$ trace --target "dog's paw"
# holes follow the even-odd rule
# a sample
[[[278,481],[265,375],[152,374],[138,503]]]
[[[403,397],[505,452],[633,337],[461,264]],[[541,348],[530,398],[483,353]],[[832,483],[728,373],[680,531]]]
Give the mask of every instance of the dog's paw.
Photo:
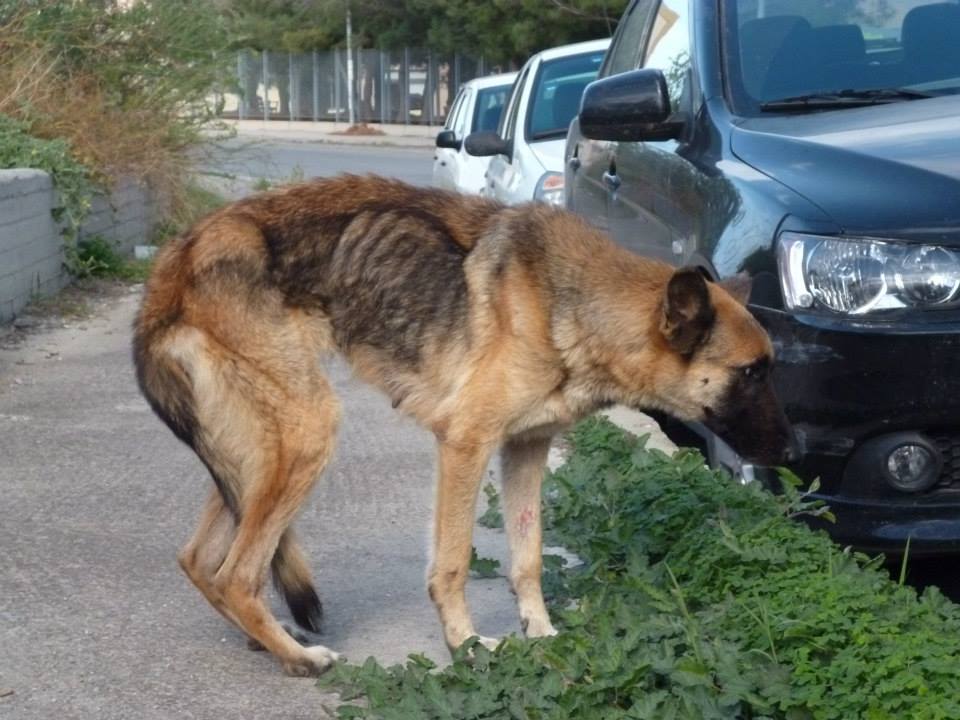
[[[341,658],[340,654],[321,645],[304,648],[304,654],[295,661],[284,663],[283,668],[288,675],[299,677],[318,676],[328,669]]]
[[[448,646],[454,659],[461,659],[472,663],[475,656],[474,650],[477,644],[481,645],[491,651],[495,650],[500,644],[503,639],[476,635],[472,635],[459,645],[455,647]]]
[[[490,650],[494,650],[498,647],[502,640],[501,638],[495,638],[483,636],[477,636],[480,643],[485,647]]]
[[[292,624],[286,623],[282,623],[283,630],[300,644],[306,647],[316,644],[318,640],[316,634]]]
[[[551,637],[557,635],[558,632],[547,618],[533,618],[521,620],[523,630],[527,638]]]
[[[311,633],[291,624],[286,623],[282,623],[283,630],[301,645],[307,647],[317,642],[317,638]],[[257,652],[264,651],[265,647],[258,641],[252,637],[248,637],[247,642],[247,649]]]

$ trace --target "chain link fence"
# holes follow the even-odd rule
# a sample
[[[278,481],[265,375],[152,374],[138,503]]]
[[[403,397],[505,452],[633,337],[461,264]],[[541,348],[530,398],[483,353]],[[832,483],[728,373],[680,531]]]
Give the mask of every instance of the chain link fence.
[[[347,51],[341,50],[306,53],[290,53],[270,51],[239,51],[236,60],[236,91],[223,93],[218,99],[222,117],[241,119],[322,121],[349,122],[349,94]],[[406,48],[399,50],[353,50],[353,99],[356,122],[441,125],[461,84],[473,78],[501,71],[500,67],[489,67],[483,60],[460,55],[442,56],[425,49]]]

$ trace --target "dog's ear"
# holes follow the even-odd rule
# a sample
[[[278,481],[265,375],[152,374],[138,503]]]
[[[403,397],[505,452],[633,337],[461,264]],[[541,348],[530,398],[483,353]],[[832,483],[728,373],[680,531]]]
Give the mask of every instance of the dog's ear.
[[[718,284],[740,304],[746,306],[749,299],[752,287],[752,279],[746,272],[741,272],[722,281]]]
[[[715,318],[715,311],[710,299],[705,277],[696,269],[687,267],[677,270],[670,279],[666,287],[660,328],[663,335],[674,350],[683,355],[689,355],[708,338]]]

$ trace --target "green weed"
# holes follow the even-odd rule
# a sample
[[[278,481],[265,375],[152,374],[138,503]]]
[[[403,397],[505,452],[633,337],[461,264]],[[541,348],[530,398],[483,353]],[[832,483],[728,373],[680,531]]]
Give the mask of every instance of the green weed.
[[[137,260],[123,257],[115,250],[114,245],[101,236],[92,236],[81,241],[77,246],[71,270],[76,278],[108,278],[136,282],[143,282],[149,274],[151,264],[150,260]]]
[[[921,595],[890,580],[873,559],[837,548],[823,532],[814,532],[792,519],[801,514],[825,515],[827,511],[798,488],[796,476],[783,473],[783,492],[777,496],[706,468],[699,453],[683,449],[670,458],[605,421],[589,419],[572,433],[573,455],[545,484],[545,516],[551,540],[573,550],[585,563],[571,570],[555,559],[545,561],[544,578],[559,636],[534,641],[508,637],[494,653],[469,642],[443,670],[415,654],[405,664],[384,668],[371,659],[361,666],[337,664],[320,683],[340,691],[345,702],[336,712],[340,718],[433,718],[618,720],[622,718],[757,718],[838,720],[850,718],[960,718],[960,609],[931,587]],[[362,707],[348,702],[363,697]]]
[[[499,569],[500,563],[497,559],[479,557],[475,547],[471,549],[470,572],[473,577],[484,579],[498,577],[500,576]]]
[[[503,528],[503,518],[500,506],[500,501],[498,493],[495,487],[492,483],[487,483],[483,488],[487,504],[487,508],[477,521],[481,526],[493,529]]]

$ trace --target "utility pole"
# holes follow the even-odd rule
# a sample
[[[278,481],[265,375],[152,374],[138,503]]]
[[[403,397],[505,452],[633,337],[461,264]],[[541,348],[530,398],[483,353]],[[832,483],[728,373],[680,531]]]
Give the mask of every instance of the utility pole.
[[[348,116],[350,125],[353,126],[356,121],[354,102],[354,70],[352,50],[352,35],[351,12],[349,0],[347,0],[346,17],[346,38],[347,60],[347,82]]]

